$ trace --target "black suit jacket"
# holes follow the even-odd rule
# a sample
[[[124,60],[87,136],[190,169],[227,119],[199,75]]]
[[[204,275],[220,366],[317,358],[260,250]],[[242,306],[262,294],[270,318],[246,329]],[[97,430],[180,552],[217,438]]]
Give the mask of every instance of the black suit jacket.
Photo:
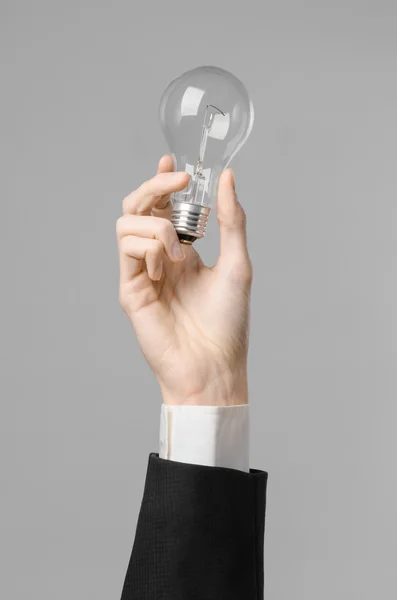
[[[124,582],[121,600],[263,600],[263,553],[267,472],[252,470],[248,473],[228,468],[194,465],[159,458],[158,454],[151,453],[149,459],[144,491],[132,552]]]

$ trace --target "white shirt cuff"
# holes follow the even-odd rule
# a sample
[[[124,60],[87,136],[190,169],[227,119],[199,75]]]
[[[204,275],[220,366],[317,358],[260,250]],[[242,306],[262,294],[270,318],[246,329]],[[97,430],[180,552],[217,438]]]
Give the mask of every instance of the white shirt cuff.
[[[186,463],[233,468],[249,473],[249,405],[225,406],[213,407],[215,406],[167,405],[163,403],[161,407],[160,432],[160,445],[159,456],[162,458]]]

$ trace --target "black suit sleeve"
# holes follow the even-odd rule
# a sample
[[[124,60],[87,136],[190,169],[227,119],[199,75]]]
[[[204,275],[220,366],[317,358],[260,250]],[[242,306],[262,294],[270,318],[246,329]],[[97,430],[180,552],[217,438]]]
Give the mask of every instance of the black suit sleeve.
[[[162,459],[157,454],[151,453],[149,459],[144,491],[132,552],[124,582],[121,600],[263,600],[263,553],[267,472],[252,470],[248,473],[233,469],[189,464]]]

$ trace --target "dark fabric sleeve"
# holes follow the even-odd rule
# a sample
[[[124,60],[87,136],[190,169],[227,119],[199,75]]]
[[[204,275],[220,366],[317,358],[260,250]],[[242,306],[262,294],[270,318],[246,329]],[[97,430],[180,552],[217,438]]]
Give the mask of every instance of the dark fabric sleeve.
[[[149,459],[143,498],[132,551],[124,583],[121,600],[263,600],[263,553],[267,472],[252,469],[249,473],[227,468],[188,464],[159,458],[158,454],[151,453]]]

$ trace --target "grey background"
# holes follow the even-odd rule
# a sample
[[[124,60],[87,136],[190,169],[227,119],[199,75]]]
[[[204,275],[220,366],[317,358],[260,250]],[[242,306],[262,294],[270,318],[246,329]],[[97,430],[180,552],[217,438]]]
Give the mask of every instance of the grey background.
[[[211,63],[230,70],[246,82],[257,112],[252,136],[234,163],[239,195],[248,215],[250,249],[255,271],[250,359],[252,419],[251,465],[270,472],[266,538],[266,598],[273,600],[314,600],[391,598],[397,591],[396,574],[396,292],[397,35],[397,6],[392,1],[276,2],[189,2],[0,1],[1,86],[0,141],[1,243],[0,596],[9,600],[36,598],[43,600],[106,600],[119,598],[133,540],[149,452],[158,450],[159,391],[118,303],[118,269],[114,227],[123,197],[154,172],[157,160],[166,149],[157,119],[158,100],[168,82],[188,68]],[[208,237],[197,245],[207,262],[215,262],[219,240],[213,215]]]

